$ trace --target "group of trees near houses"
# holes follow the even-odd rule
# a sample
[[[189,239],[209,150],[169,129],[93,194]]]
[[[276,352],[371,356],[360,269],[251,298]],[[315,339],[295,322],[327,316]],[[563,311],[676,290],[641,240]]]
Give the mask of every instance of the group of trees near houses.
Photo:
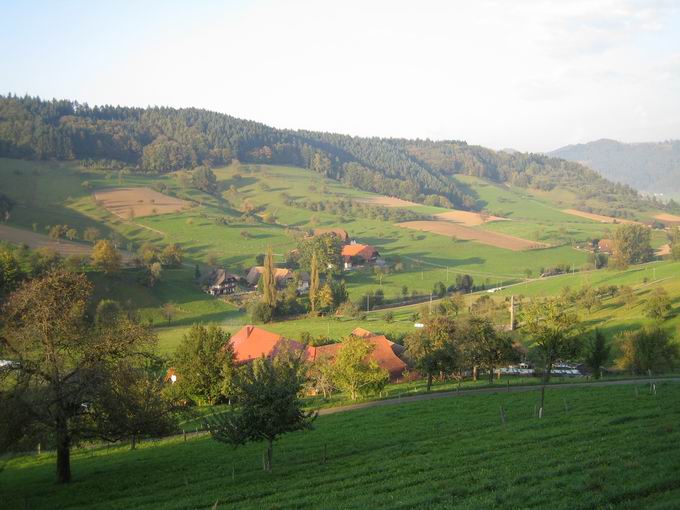
[[[471,209],[482,207],[474,194],[459,186],[450,177],[456,174],[474,175],[502,183],[548,190],[558,186],[572,190],[583,200],[594,198],[608,205],[608,214],[616,215],[620,210],[643,206],[646,201],[631,188],[607,181],[591,170],[579,164],[535,154],[497,152],[460,141],[443,141],[367,138],[327,133],[275,129],[265,125],[195,108],[178,109],[157,107],[141,108],[95,106],[64,100],[45,101],[36,97],[0,96],[0,156],[41,159],[88,159],[114,163],[148,173],[158,173],[224,164],[235,158],[243,162],[287,164],[305,167],[356,188],[434,205]]]
[[[281,289],[281,283],[276,277],[276,268],[272,250],[270,246],[262,258],[263,271],[258,283],[258,296],[250,305],[249,310],[252,318],[257,322],[270,322],[274,317],[289,316],[306,312],[314,314],[330,312],[335,310],[348,300],[348,293],[343,280],[339,279],[342,269],[340,253],[341,249],[341,242],[335,235],[326,234],[302,239],[294,256],[288,263],[299,268],[292,279]],[[309,280],[305,299],[299,289],[303,271]]]

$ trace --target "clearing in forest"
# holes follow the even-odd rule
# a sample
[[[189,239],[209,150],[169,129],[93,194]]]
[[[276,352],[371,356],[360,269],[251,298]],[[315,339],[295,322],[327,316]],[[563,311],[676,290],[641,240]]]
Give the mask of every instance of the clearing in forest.
[[[93,194],[96,202],[118,217],[125,219],[163,214],[180,212],[184,209],[190,207],[190,202],[177,198],[168,196],[146,187],[137,187],[135,188],[117,188],[98,190]]]
[[[438,221],[412,221],[399,223],[398,226],[411,229],[429,232],[445,236],[455,237],[461,239],[474,241],[488,245],[515,251],[519,251],[549,247],[548,244],[528,240],[500,233],[471,228],[449,221],[440,220]]]
[[[433,217],[461,224],[465,226],[472,227],[481,225],[485,223],[496,221],[508,221],[510,219],[476,212],[457,210],[453,210],[436,214]]]
[[[562,212],[572,215],[584,218],[589,219],[603,223],[613,223],[629,224],[640,223],[635,221],[612,217],[598,214],[585,212],[574,209],[564,209]]]

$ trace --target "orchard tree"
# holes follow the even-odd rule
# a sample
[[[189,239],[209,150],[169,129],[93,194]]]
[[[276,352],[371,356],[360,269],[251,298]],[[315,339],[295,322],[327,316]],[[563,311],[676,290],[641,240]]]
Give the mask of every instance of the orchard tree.
[[[667,291],[662,287],[654,289],[651,293],[645,304],[645,312],[647,316],[658,321],[663,321],[670,316],[672,309],[672,303]]]
[[[192,187],[209,194],[215,194],[218,188],[217,183],[217,179],[213,171],[207,166],[199,166],[192,171],[191,178]]]
[[[177,384],[183,394],[188,397],[212,405],[219,401],[223,397],[229,397],[235,368],[235,354],[231,345],[229,333],[214,325],[207,327],[200,325],[194,325],[183,337],[174,357],[174,368],[177,375]]]
[[[122,259],[121,255],[115,247],[112,241],[108,240],[98,240],[93,248],[92,257],[92,263],[95,268],[103,271],[107,275],[115,273],[119,271],[121,267]]]
[[[641,375],[650,372],[661,373],[673,370],[677,364],[680,357],[680,351],[678,345],[667,331],[657,327],[645,328],[638,331],[628,331],[619,336],[621,355],[616,362],[619,368],[630,371],[634,374]]]
[[[351,399],[355,400],[361,395],[381,392],[389,381],[389,373],[384,369],[380,368],[374,360],[368,359],[375,348],[374,344],[368,342],[364,339],[351,336],[343,342],[334,362],[333,379],[336,386],[349,394]]]
[[[95,227],[87,227],[84,231],[83,235],[83,239],[94,244],[99,238],[100,240],[101,235],[100,230]]]
[[[534,300],[528,304],[522,314],[524,322],[523,330],[529,335],[530,346],[538,356],[543,366],[541,401],[541,410],[544,406],[545,385],[549,382],[553,364],[561,359],[575,356],[579,351],[579,336],[576,330],[577,318],[575,314],[571,312],[563,301],[555,298],[549,298],[545,300]]]
[[[613,236],[614,247],[613,252],[613,260],[616,267],[623,268],[631,264],[637,264],[646,262],[652,259],[653,255],[653,250],[651,246],[651,228],[638,224],[623,224],[618,227]]]
[[[427,321],[424,327],[407,336],[405,341],[406,353],[417,369],[427,377],[427,392],[431,389],[434,373],[449,373],[460,367],[462,359],[459,330],[453,319],[445,316],[433,316]]]
[[[224,413],[211,416],[206,421],[213,439],[237,447],[248,442],[266,441],[267,447],[264,457],[263,470],[272,471],[273,444],[280,436],[293,431],[310,429],[316,416],[315,412],[304,411],[300,396],[306,383],[307,371],[303,352],[284,347],[272,358],[262,357],[240,367],[235,372],[233,388],[233,409]]]
[[[474,367],[481,367],[487,371],[489,383],[493,382],[494,369],[502,365],[513,361],[518,357],[509,335],[498,333],[490,319],[480,316],[472,316],[462,327],[463,348],[468,362]]]
[[[112,441],[148,430],[150,434],[166,426],[167,411],[159,392],[135,393],[136,384],[146,384],[148,374],[145,370],[157,339],[151,330],[130,319],[126,314],[120,314],[102,327],[87,321],[87,307],[93,288],[86,276],[54,270],[43,277],[29,281],[9,296],[2,314],[4,323],[0,336],[0,358],[12,361],[11,369],[0,372],[0,429],[12,431],[9,437],[5,435],[3,447],[20,444],[22,438],[32,436],[54,445],[56,451],[57,481],[62,483],[71,481],[70,450],[79,440],[99,438]],[[124,387],[118,394],[129,394],[125,403],[117,401],[115,388]],[[130,377],[121,380],[119,371],[124,368]]]
[[[599,379],[601,375],[601,369],[608,360],[610,355],[611,348],[607,344],[604,334],[599,330],[595,328],[593,335],[586,340],[583,347],[583,359],[585,364],[591,372],[595,379]]]

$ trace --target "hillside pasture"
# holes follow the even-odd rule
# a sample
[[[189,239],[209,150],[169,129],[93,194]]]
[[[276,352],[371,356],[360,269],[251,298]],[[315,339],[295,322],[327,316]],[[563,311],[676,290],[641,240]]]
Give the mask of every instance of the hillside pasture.
[[[145,187],[133,188],[128,187],[124,188],[111,188],[94,191],[94,197],[98,204],[120,218],[129,219],[160,214],[180,212],[190,206],[190,202],[175,197],[171,197],[149,188]]]
[[[265,474],[261,467],[263,444],[252,444],[236,449],[215,442],[206,435],[173,438],[158,442],[143,442],[132,452],[127,445],[110,448],[83,449],[73,453],[74,483],[67,485],[53,484],[54,456],[51,452],[8,460],[0,476],[4,505],[8,508],[213,508],[217,509],[304,508],[543,508],[566,509],[613,508],[676,508],[680,492],[677,474],[680,469],[680,383],[660,382],[654,395],[642,384],[635,390],[633,384],[578,388],[558,387],[547,389],[544,418],[533,417],[539,391],[466,395],[359,410],[318,417],[313,430],[285,435],[274,447],[273,472]],[[500,421],[499,408],[505,409],[506,423]]]
[[[545,248],[549,246],[544,243],[532,241],[496,232],[478,230],[460,225],[450,221],[435,220],[431,221],[412,221],[399,223],[398,226],[405,228],[434,233],[443,236],[461,238],[459,239],[469,240],[488,245],[515,251],[521,251],[540,248]]]

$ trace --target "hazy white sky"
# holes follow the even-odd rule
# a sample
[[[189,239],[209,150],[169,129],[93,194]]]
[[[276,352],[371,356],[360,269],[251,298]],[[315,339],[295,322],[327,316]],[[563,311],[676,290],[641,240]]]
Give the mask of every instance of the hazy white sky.
[[[110,7],[90,2],[0,1],[0,47],[0,91],[74,99],[92,104],[199,106],[279,127],[321,130],[360,135],[458,139],[495,148],[511,147],[522,150],[541,151],[605,137],[628,141],[652,141],[680,137],[680,1],[572,0],[552,1],[380,1],[128,2],[110,2]]]

